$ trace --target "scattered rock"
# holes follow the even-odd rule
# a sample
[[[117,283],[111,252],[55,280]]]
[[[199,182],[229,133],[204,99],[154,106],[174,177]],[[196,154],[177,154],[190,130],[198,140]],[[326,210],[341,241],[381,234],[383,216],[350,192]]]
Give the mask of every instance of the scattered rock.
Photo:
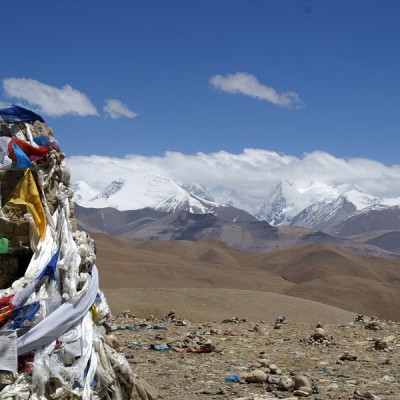
[[[355,361],[357,360],[357,356],[352,354],[348,352],[345,352],[340,358],[341,361]]]
[[[374,349],[380,351],[388,349],[388,347],[387,343],[381,340],[377,339],[376,338],[374,345]]]
[[[353,399],[359,399],[376,400],[380,400],[380,398],[379,397],[374,395],[370,392],[368,391],[364,391],[360,389],[356,389],[354,392],[353,397]]]
[[[400,386],[397,379],[400,356],[396,351],[381,354],[373,352],[376,338],[368,337],[368,332],[361,323],[337,326],[317,324],[315,328],[307,324],[288,324],[282,329],[275,330],[271,324],[259,325],[263,331],[252,330],[256,323],[233,319],[199,324],[190,321],[189,325],[198,327],[193,329],[174,324],[166,324],[164,343],[174,342],[182,349],[205,345],[214,350],[206,354],[189,354],[169,351],[150,352],[149,347],[157,334],[152,328],[139,331],[124,330],[113,332],[119,340],[121,349],[132,355],[128,360],[139,374],[149,377],[164,399],[193,400],[218,398],[257,400],[299,399],[320,400],[378,400],[378,396],[366,391],[373,389],[385,400],[398,400],[397,395]],[[322,343],[312,342],[311,346],[299,347],[298,341],[303,332],[315,332],[316,328],[325,330],[323,340],[332,340],[328,333],[335,336],[335,349],[327,347]],[[400,325],[383,323],[380,338],[381,342],[395,346],[396,338],[400,336]],[[224,329],[227,323],[234,324],[234,329]],[[226,378],[234,374],[236,379],[226,382]],[[134,341],[138,343],[136,348],[129,348]],[[355,392],[359,384],[367,386]],[[132,321],[124,320],[124,324],[131,325]],[[216,353],[220,345],[223,353]],[[338,359],[343,366],[335,364]],[[348,363],[352,363],[350,373]],[[119,324],[118,318],[114,323]]]

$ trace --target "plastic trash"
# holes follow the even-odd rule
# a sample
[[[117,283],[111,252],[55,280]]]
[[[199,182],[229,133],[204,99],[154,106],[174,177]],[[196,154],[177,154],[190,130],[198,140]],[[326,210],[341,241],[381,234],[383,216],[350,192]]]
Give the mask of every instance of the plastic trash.
[[[239,376],[235,374],[231,374],[230,376],[225,379],[225,382],[239,382]]]
[[[150,346],[153,350],[168,350],[170,349],[168,345],[165,344],[155,345],[154,344]]]

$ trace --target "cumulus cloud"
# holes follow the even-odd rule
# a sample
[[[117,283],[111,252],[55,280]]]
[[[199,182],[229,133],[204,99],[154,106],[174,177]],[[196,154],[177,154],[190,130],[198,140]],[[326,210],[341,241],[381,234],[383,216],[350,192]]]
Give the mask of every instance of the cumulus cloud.
[[[123,104],[120,100],[114,99],[106,99],[106,104],[103,108],[104,112],[109,115],[112,119],[117,119],[123,117],[131,118],[135,118],[137,115],[137,113],[129,109],[127,105]]]
[[[39,112],[52,117],[57,117],[65,115],[88,116],[98,115],[97,109],[85,94],[73,88],[69,85],[65,85],[61,88],[54,87],[32,79],[20,78],[9,78],[3,80],[3,87],[5,95],[9,98],[13,98],[25,101],[31,106],[37,107]]]
[[[0,108],[7,108],[11,106],[11,104],[7,102],[1,101],[0,102]]]
[[[209,83],[214,87],[223,91],[234,94],[239,93],[262,100],[268,101],[275,105],[290,108],[304,108],[305,105],[296,92],[291,91],[279,93],[273,88],[265,85],[258,81],[256,77],[247,73],[240,72],[233,74],[228,74],[227,76],[215,75],[210,78]]]
[[[152,156],[130,155],[123,158],[117,158],[94,156],[73,156],[68,161],[74,181],[83,180],[97,188],[101,189],[117,178],[134,179],[150,172],[172,179],[180,183],[195,183],[204,184],[217,201],[224,203],[231,201],[238,207],[250,210],[263,202],[270,191],[281,181],[290,182],[299,192],[306,191],[308,187],[318,185],[322,188],[327,186],[353,185],[376,196],[395,197],[400,196],[400,165],[388,166],[373,160],[365,159],[342,159],[324,152],[317,151],[297,157],[259,149],[246,149],[240,154],[233,154],[222,151],[216,153],[187,155],[177,152],[168,152],[162,156]],[[100,182],[98,171],[102,171]]]

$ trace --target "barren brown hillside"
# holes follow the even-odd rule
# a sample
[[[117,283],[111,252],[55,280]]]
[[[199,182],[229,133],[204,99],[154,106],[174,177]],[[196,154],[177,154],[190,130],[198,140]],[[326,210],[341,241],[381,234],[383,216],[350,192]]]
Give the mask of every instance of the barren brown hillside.
[[[101,284],[104,289],[153,288],[197,288],[230,289],[278,293],[316,301],[320,303],[334,306],[354,312],[377,316],[388,319],[400,320],[400,262],[379,258],[351,254],[323,244],[304,245],[283,251],[263,254],[242,253],[218,242],[162,241],[140,241],[131,239],[111,237],[104,234],[94,234],[98,250],[98,265],[101,270]]]
[[[338,275],[353,276],[385,282],[395,283],[396,278],[400,277],[400,262],[380,257],[358,255],[321,243],[313,243],[313,244],[297,246],[287,250],[278,252],[262,254],[255,258],[257,260],[253,265],[281,275],[286,273],[290,273],[293,281],[300,282],[308,281],[322,276],[310,276],[310,274],[330,275]]]

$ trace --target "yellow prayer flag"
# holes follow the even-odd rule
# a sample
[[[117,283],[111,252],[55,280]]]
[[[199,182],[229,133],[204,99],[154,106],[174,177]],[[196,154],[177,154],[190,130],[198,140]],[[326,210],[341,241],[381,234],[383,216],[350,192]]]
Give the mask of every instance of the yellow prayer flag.
[[[19,204],[26,205],[29,211],[33,217],[39,237],[40,237],[42,241],[45,237],[46,231],[46,217],[35,181],[30,169],[26,169],[24,175],[15,188],[11,196],[11,198],[8,202]]]

